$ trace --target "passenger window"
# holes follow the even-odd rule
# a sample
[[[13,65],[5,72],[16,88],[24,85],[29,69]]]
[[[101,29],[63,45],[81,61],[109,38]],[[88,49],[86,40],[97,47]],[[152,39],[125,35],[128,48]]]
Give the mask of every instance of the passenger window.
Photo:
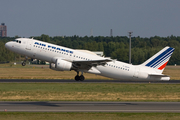
[[[21,41],[18,42],[21,43]]]

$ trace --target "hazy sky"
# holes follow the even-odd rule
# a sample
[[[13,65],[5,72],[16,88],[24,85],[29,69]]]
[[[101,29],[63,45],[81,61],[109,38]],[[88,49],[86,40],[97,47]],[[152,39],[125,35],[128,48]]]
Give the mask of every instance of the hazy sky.
[[[23,37],[38,36],[42,34],[46,34],[50,36],[71,36],[75,35],[84,36],[91,36],[91,28],[93,32],[93,36],[110,36],[110,29],[113,29],[113,36],[126,36],[128,31],[133,31],[133,36],[147,37],[156,36],[166,37],[171,35],[180,36],[180,0],[0,0],[0,23],[4,22],[7,26],[8,32],[8,36],[12,37],[16,35]]]

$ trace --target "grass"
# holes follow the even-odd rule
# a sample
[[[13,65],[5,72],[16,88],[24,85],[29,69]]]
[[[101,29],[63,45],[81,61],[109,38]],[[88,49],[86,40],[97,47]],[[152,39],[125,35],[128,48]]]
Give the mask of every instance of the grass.
[[[163,74],[170,75],[172,81],[173,80],[180,80],[180,73],[179,75],[180,71],[180,66],[167,66],[163,72]]]
[[[180,113],[43,113],[19,112],[0,112],[0,119],[3,120],[59,120],[57,119],[64,120],[101,120],[138,120],[153,120],[151,119],[158,120],[179,120],[180,118]]]
[[[180,84],[130,84],[110,83],[87,83],[89,84],[83,83],[0,83],[0,101],[170,101],[180,101]]]
[[[9,101],[13,100],[28,101],[62,101],[66,100],[75,101],[180,101],[180,85],[170,84],[121,84],[117,83],[113,84],[107,83],[87,83],[89,84],[81,83],[0,83],[0,101]],[[20,65],[4,64],[0,64],[0,79],[73,79],[76,74],[74,71],[62,71],[64,72],[50,70],[46,64],[45,66],[39,65],[28,65],[24,67]],[[180,79],[179,73],[180,73],[180,66],[167,66],[167,69],[165,69],[164,74],[172,75],[171,79]],[[90,74],[84,74],[87,79],[107,79],[109,78],[94,75]]]
[[[18,65],[8,64],[0,64],[0,79],[74,79],[76,72],[72,71],[56,71],[49,69],[49,66],[47,65],[28,65],[24,66],[24,67],[19,64]],[[171,80],[180,80],[180,74],[179,76],[180,70],[180,66],[167,66],[163,73],[171,76]],[[113,79],[109,78],[92,74],[84,73],[85,79],[107,79],[111,80]]]
[[[49,66],[47,65],[28,65],[24,66],[24,67],[20,65],[4,64],[0,64],[0,79],[74,79],[75,75],[76,77],[76,72],[74,71],[56,71],[49,69]],[[108,78],[92,74],[84,73],[85,78],[88,79],[111,79],[109,78]]]

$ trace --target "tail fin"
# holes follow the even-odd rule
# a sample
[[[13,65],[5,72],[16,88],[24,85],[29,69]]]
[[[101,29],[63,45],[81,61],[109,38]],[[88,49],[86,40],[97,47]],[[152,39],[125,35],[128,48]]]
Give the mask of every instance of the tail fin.
[[[174,50],[175,49],[170,47],[166,47],[164,48],[153,56],[146,61],[142,64],[141,65],[149,67],[160,70],[161,72],[162,73],[170,58]]]

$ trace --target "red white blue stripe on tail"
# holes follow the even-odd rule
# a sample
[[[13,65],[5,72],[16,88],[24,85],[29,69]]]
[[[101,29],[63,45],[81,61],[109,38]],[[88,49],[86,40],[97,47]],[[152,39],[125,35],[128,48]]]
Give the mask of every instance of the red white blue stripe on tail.
[[[154,68],[159,70],[163,70],[167,64],[174,50],[174,48],[170,47],[166,47],[160,51],[152,57],[142,64],[143,65],[147,66],[148,67]]]

